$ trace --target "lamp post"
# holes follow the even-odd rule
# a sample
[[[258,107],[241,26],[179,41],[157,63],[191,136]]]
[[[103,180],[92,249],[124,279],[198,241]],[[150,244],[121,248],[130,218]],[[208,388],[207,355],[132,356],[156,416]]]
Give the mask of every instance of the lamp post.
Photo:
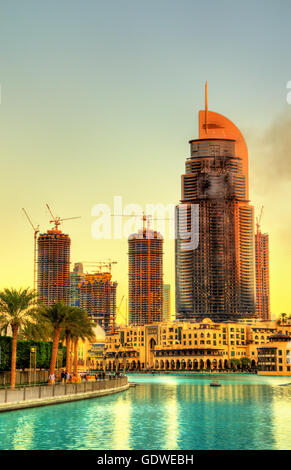
[[[31,384],[32,374],[32,366],[34,370],[33,378],[34,376],[34,383],[36,383],[36,353],[37,351],[35,346],[31,346],[33,347],[30,347],[30,359],[29,376],[29,384]]]

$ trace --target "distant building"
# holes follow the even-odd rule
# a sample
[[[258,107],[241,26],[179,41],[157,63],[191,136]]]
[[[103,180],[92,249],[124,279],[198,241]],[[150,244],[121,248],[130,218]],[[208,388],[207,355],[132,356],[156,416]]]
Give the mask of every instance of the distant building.
[[[287,375],[291,375],[291,325],[281,325],[274,321],[265,322],[259,320],[251,325],[244,323],[231,321],[215,322],[210,319],[204,319],[200,322],[177,321],[138,326],[132,326],[120,327],[111,334],[106,336],[104,357],[98,359],[96,368],[104,368],[104,360],[107,369],[120,370],[147,370],[154,369],[160,371],[192,370],[209,371],[227,371],[234,368],[258,370],[258,373],[265,373]]]
[[[171,288],[169,284],[164,284],[163,287],[163,321],[166,322],[171,320]]]
[[[80,307],[86,310],[93,321],[97,323],[108,333],[115,324],[116,316],[116,293],[117,283],[112,281],[111,273],[95,273],[93,274],[86,274],[84,278],[79,284],[80,294]]]
[[[258,225],[257,231],[255,237],[255,252],[256,274],[256,313],[259,318],[263,320],[270,320],[270,300],[269,277],[269,235],[261,232]]]
[[[290,329],[289,334],[285,334],[281,332],[277,332],[269,337],[269,342],[266,344],[258,348],[258,374],[267,375],[291,375],[291,342]]]
[[[143,325],[161,321],[163,314],[163,238],[158,232],[143,228],[137,233],[130,235],[128,240],[129,256],[129,324],[136,325]]]
[[[70,272],[70,305],[80,307],[80,291],[79,284],[84,280],[85,276],[84,272],[83,271],[83,264],[81,263],[75,263],[74,266],[73,272]]]
[[[63,300],[67,305],[69,304],[70,290],[70,247],[71,241],[69,235],[63,233],[57,229],[53,229],[39,235],[38,240],[38,274],[37,289],[40,295],[42,302],[46,305],[52,305],[54,302]]]

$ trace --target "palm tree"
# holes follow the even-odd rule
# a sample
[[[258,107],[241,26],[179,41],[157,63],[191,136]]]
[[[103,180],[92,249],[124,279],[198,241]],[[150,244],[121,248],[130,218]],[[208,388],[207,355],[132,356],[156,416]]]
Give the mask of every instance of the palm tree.
[[[280,325],[284,325],[286,324],[287,314],[288,313],[281,313],[280,316],[279,323]]]
[[[83,341],[88,340],[91,342],[95,340],[95,335],[94,331],[95,323],[90,320],[86,311],[82,309],[78,308],[79,316],[79,322],[72,328],[71,335],[72,342],[74,346],[74,375],[77,376],[78,356],[77,358],[78,347],[78,343],[80,339]]]
[[[65,323],[64,328],[61,334],[61,338],[63,342],[65,339],[66,349],[66,369],[69,373],[71,370],[71,363],[70,359],[71,353],[71,338],[72,328],[76,325],[78,324],[79,316],[77,309],[77,307],[70,307],[68,311],[68,315]]]
[[[72,335],[78,333],[78,331],[83,329],[88,322],[88,315],[86,311],[76,306],[73,306],[68,308],[68,314],[61,336],[62,341],[65,340],[67,352],[66,355],[66,368],[68,372],[71,372],[71,362],[72,364],[71,355],[73,343],[72,340]]]
[[[10,385],[13,390],[15,388],[16,370],[17,348],[17,341],[19,329],[24,327],[30,323],[34,323],[35,319],[37,293],[29,288],[16,290],[12,288],[7,290],[7,288],[0,292],[0,324],[5,330],[9,325],[12,330],[12,345],[11,368],[11,381]]]
[[[54,331],[52,325],[44,318],[40,312],[37,312],[36,317],[36,322],[27,324],[19,333],[19,338],[23,340],[46,341],[50,341],[53,339]]]
[[[49,376],[53,375],[55,372],[56,361],[59,343],[61,332],[65,328],[67,320],[69,316],[70,308],[63,301],[55,302],[55,303],[48,307],[45,307],[42,312],[43,318],[52,326],[53,330],[53,341],[51,359],[50,365]],[[48,381],[51,382],[51,380]]]

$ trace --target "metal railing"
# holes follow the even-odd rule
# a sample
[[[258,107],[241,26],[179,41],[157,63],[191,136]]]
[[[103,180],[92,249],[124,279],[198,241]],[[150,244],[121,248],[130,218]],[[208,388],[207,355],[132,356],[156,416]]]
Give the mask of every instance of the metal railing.
[[[9,403],[13,403],[27,401],[32,401],[42,399],[59,397],[71,395],[75,395],[100,391],[100,392],[111,389],[116,389],[126,385],[128,381],[127,377],[115,377],[109,378],[107,376],[105,380],[89,381],[85,381],[77,383],[64,383],[46,384],[48,383],[23,386],[17,386],[13,389],[5,388],[0,389],[0,405]]]

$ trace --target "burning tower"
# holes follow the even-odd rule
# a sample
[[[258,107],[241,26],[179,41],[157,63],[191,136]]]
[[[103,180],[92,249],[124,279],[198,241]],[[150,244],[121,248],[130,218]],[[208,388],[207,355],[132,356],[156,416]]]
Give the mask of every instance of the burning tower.
[[[176,310],[178,319],[202,319],[208,317],[215,321],[236,320],[255,316],[255,280],[254,257],[254,209],[249,203],[248,186],[248,153],[245,141],[240,131],[232,122],[222,115],[208,110],[207,84],[206,82],[205,98],[205,110],[199,111],[199,139],[190,140],[191,155],[186,161],[186,172],[182,177],[182,200],[176,211],[177,236],[176,243]],[[186,231],[199,241],[196,248],[186,238]],[[195,225],[192,218],[192,213],[198,214]]]

